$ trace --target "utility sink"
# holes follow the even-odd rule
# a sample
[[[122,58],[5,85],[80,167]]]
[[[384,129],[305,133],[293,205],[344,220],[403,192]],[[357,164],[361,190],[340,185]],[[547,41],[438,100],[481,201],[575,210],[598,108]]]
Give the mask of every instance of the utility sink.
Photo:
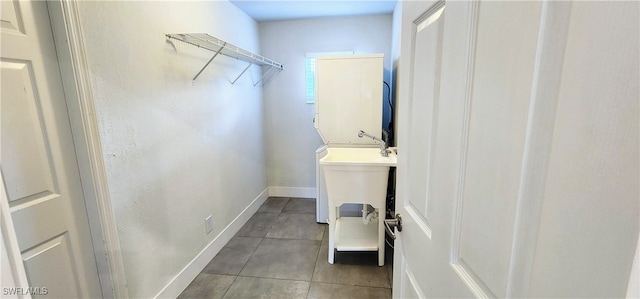
[[[378,251],[378,266],[384,266],[384,230],[383,221],[386,208],[386,200],[388,176],[390,167],[395,167],[397,163],[397,157],[395,152],[390,152],[387,157],[382,156],[380,148],[334,148],[328,147],[328,153],[319,162],[324,172],[328,198],[329,221],[329,243],[328,262],[333,265],[334,259],[334,249],[340,251]],[[371,205],[380,219],[367,225],[360,218],[350,217],[340,217],[339,212],[339,207],[346,203],[355,204]]]
[[[348,166],[348,165],[355,166],[396,166],[397,162],[397,155],[391,150],[387,157],[382,156],[379,148],[330,148],[327,149],[327,154],[324,158],[320,159],[320,165],[333,165],[337,166],[341,165]]]

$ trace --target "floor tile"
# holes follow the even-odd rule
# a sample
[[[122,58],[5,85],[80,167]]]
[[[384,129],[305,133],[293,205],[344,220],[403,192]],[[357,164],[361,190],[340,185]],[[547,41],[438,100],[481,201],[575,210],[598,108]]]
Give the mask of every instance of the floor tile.
[[[316,203],[315,199],[311,198],[291,198],[285,206],[282,211],[284,213],[299,213],[314,214],[315,216],[316,210]]]
[[[315,215],[311,214],[295,214],[281,213],[265,237],[268,238],[294,239],[315,240],[321,241],[322,239],[325,226],[316,222]]]
[[[392,288],[393,286],[393,266],[390,262],[389,264],[386,264],[385,267],[387,270],[389,284]]]
[[[178,298],[391,298],[393,252],[388,246],[386,250],[386,265],[382,267],[377,266],[377,252],[336,252],[334,265],[328,264],[328,225],[315,223],[315,200],[304,198],[270,197],[263,205],[210,262]]]
[[[286,279],[310,281],[313,273],[321,241],[306,240],[264,239],[252,256],[241,272],[239,276],[245,276]]]
[[[328,244],[329,240],[329,225],[325,223],[324,228],[322,243],[324,244]]]
[[[385,254],[385,267],[387,270],[389,281],[389,283],[392,287],[393,283],[393,265],[394,253],[394,249],[392,248],[388,245],[386,245]]]
[[[336,252],[333,266],[328,263],[328,244],[322,244],[314,272],[312,282],[338,283],[352,285],[367,286],[389,288],[391,287],[388,275],[388,271],[386,267],[379,267],[377,264],[377,252]]]
[[[365,299],[374,298],[391,298],[392,294],[391,289],[387,288],[357,286],[338,284],[320,283],[312,282],[309,291],[307,299],[318,298],[367,298]]]
[[[307,292],[309,288],[309,282],[301,281],[284,280],[250,277],[238,277],[226,294],[224,298],[289,298],[306,298]]]
[[[200,273],[177,298],[181,299],[194,298],[222,298],[233,283],[236,278],[235,276]]]
[[[212,274],[219,274],[238,275],[262,240],[262,238],[244,237],[240,237],[236,236],[229,241],[204,269],[202,272]]]
[[[288,202],[289,202],[290,198],[288,197],[269,197],[258,210],[258,212],[280,213]]]
[[[265,236],[271,228],[274,223],[278,219],[279,213],[270,213],[256,212],[249,220],[240,230],[235,236],[254,237],[259,237],[261,238]]]

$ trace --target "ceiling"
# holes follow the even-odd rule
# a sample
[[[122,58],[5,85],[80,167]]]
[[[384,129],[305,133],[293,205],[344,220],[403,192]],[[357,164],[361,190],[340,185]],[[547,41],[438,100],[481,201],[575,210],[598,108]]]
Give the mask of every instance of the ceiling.
[[[364,15],[392,13],[396,4],[396,0],[344,0],[340,1],[332,0],[299,0],[295,1],[279,0],[229,0],[236,6],[258,22],[263,22],[287,20],[326,17]]]

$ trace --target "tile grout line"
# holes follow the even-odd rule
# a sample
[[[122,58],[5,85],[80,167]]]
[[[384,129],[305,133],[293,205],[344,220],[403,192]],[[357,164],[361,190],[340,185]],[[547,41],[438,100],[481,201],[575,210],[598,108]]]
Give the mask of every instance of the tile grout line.
[[[234,285],[239,282],[239,278],[243,277],[261,279],[296,282],[308,282],[305,298],[309,298],[311,286],[314,282],[314,279],[318,279],[316,273],[322,254],[322,248],[325,236],[326,224],[314,223],[322,228],[321,240],[296,238],[279,238],[267,237],[268,234],[274,230],[277,221],[273,221],[269,226],[266,233],[262,237],[244,236],[233,236],[236,237],[258,238],[260,239],[256,246],[252,251],[250,255],[236,275],[228,275],[234,277],[232,282],[222,295],[224,298],[230,294],[229,292]],[[318,246],[318,250],[314,261],[310,278],[307,280],[254,276],[248,275],[241,275],[242,271],[246,268],[250,260],[255,257],[255,254],[260,246],[264,244],[265,239],[276,240],[287,240],[310,241],[316,242]],[[321,284],[347,287],[370,288],[385,290],[392,290],[392,279],[387,269],[385,272],[389,287],[353,284],[346,284],[338,282],[326,282],[316,281],[316,284]],[[316,213],[302,212],[294,210],[290,211],[285,211],[286,206],[291,204],[295,198],[288,197],[279,212],[273,211],[263,211],[263,213],[270,213],[277,214],[276,220],[283,215],[313,215]],[[257,211],[253,215],[261,212]],[[302,295],[305,293],[297,293]]]
[[[318,265],[318,261],[321,254],[323,239],[324,241],[324,233],[325,229],[323,226],[323,231],[318,250],[318,253],[316,254],[316,258],[314,262],[314,265],[311,277],[309,283],[309,287],[307,290],[307,294],[306,298],[308,299],[311,286],[311,285],[314,281],[315,273],[316,275],[316,270]]]
[[[233,281],[225,291],[223,295],[222,296],[223,299],[224,299],[227,294],[231,288],[236,282],[238,280],[238,276],[234,276],[234,280]]]
[[[316,282],[314,283],[321,284],[328,284],[341,286],[345,286],[363,288],[373,288],[387,290],[391,290],[391,288],[376,286],[363,285],[347,284],[332,282]]]
[[[240,276],[240,275],[248,263],[254,255],[257,250],[263,242],[265,238],[259,238],[261,239],[260,241],[254,249],[250,256],[249,257],[245,262],[243,266],[237,274],[236,277]]]
[[[266,238],[273,228],[274,222],[269,228],[265,236],[261,238],[261,240],[253,251],[251,255],[247,260],[242,268],[238,273],[234,280],[234,284],[239,277],[247,277],[263,279],[270,279],[288,281],[293,281],[308,282],[308,285],[305,298],[308,298],[309,292],[313,278],[316,266],[315,262],[309,281],[304,280],[286,279],[276,278],[270,277],[248,276],[242,276],[240,275],[259,247],[264,241],[266,239],[274,239],[293,240],[297,239],[275,238]],[[291,200],[291,198],[289,198],[282,208],[278,214],[278,219],[283,213],[288,214],[297,214],[295,213],[290,213],[284,212],[284,209]],[[317,261],[318,256],[322,243],[322,239],[321,237],[320,244],[318,249],[318,253],[316,256],[316,263]],[[233,284],[232,284],[225,293],[226,294]],[[309,213],[299,213],[302,214],[311,214]],[[310,240],[313,241],[318,241],[316,240]]]
[[[305,280],[290,279],[282,278],[266,277],[260,276],[242,275],[240,275],[236,277],[249,278],[254,278],[272,280],[286,281],[303,282],[309,282],[311,281]]]
[[[257,250],[264,241],[266,236],[268,233],[273,227],[273,222],[263,237],[259,238],[261,239],[260,241],[254,249],[249,257],[245,262],[243,266],[237,273],[234,278],[234,280],[227,290],[225,292],[223,296],[223,298],[226,296],[229,291],[238,280],[239,277],[251,277],[249,276],[242,276],[240,275]],[[254,214],[254,215],[259,212],[259,208]],[[281,213],[282,212],[278,212],[278,218]],[[287,202],[288,203],[290,199],[288,199]]]
[[[248,262],[255,253],[257,249],[260,245],[263,242],[264,238],[259,238],[261,239],[247,260],[244,264],[242,268],[240,269],[236,275],[234,275],[234,279],[233,281],[225,291],[222,297],[224,299],[227,294],[229,291],[238,280],[239,277],[241,277],[240,274],[244,268],[245,268],[248,263]],[[233,236],[236,237],[238,236]]]

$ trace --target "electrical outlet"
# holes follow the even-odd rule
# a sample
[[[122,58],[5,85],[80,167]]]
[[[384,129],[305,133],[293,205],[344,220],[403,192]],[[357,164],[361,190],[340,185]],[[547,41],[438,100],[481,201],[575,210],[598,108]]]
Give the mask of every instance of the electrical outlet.
[[[213,222],[212,215],[209,215],[209,216],[205,218],[205,222],[206,232],[208,234],[212,232],[213,230]]]

